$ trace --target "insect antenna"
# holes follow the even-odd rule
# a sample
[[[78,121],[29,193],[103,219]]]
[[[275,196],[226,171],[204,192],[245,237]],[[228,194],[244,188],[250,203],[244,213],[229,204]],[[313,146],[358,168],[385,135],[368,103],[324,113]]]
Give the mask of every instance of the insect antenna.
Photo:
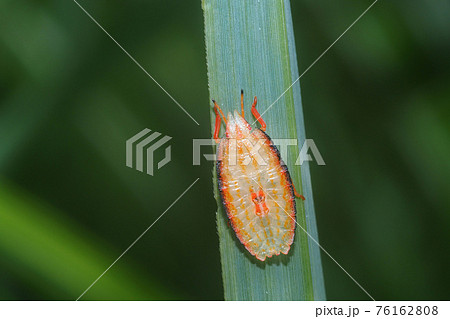
[[[244,109],[244,105],[243,98],[244,96],[243,89],[241,89],[241,109],[242,117],[245,118]]]

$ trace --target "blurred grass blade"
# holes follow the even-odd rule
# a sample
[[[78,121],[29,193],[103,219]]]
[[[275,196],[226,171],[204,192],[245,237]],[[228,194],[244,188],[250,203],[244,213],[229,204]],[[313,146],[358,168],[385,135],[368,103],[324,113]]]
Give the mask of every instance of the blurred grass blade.
[[[247,120],[253,123],[254,119],[249,117],[249,106],[254,96],[258,96],[258,109],[263,113],[298,77],[298,72],[289,1],[270,1],[204,0],[202,4],[204,12],[209,85],[211,97],[218,101],[225,113],[238,109],[240,98],[240,89],[244,89]],[[319,248],[307,235],[304,231],[297,227],[294,243],[288,255],[277,256],[262,262],[251,256],[238,241],[231,228],[227,226],[227,220],[218,196],[216,176],[214,176],[215,194],[218,205],[217,222],[219,237],[225,300],[325,300],[325,294]],[[273,138],[295,138],[301,146],[305,140],[305,136],[299,82],[284,94],[263,117],[267,124],[267,133]],[[302,166],[293,166],[300,151],[298,147],[291,146],[286,161],[297,190],[308,199],[304,202],[297,200],[297,222],[317,240],[317,233],[309,170],[307,163]],[[214,115],[211,111],[211,125],[214,126]]]
[[[31,198],[25,193],[12,189],[9,184],[0,181],[0,250],[2,257],[1,263],[16,276],[34,286],[35,290],[39,292],[39,299],[75,300],[111,263],[120,253],[119,249],[114,249],[114,253],[105,245],[99,244],[95,237],[84,232],[74,232],[74,229],[79,229],[78,225],[69,225],[61,221],[61,216],[51,209]],[[119,271],[110,271],[84,296],[82,300],[133,300],[137,297],[148,299],[172,299],[178,297],[168,293],[163,287],[155,282],[142,280],[145,276],[139,276],[139,272],[122,263]]]

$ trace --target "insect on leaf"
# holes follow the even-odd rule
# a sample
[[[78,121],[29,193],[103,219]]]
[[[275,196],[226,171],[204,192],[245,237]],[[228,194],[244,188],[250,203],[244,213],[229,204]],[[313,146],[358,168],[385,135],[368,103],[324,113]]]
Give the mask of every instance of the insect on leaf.
[[[253,128],[258,126],[249,109],[254,96],[258,96],[258,109],[267,125],[266,133],[273,139],[289,138],[297,140],[297,146],[290,146],[284,160],[288,168],[294,185],[299,193],[304,195],[307,200],[296,199],[297,214],[294,241],[287,255],[282,254],[268,258],[263,261],[257,259],[242,245],[229,223],[218,189],[217,176],[214,172],[215,196],[218,204],[217,219],[225,300],[325,300],[325,294],[319,248],[316,243],[309,238],[305,230],[316,240],[318,240],[308,161],[301,166],[294,165],[299,153],[299,148],[305,140],[305,135],[299,81],[286,91],[298,77],[298,70],[289,1],[268,1],[204,0],[202,4],[204,13],[209,86],[211,99],[215,99],[225,114],[240,109],[240,88],[246,93],[244,100],[246,118]],[[214,133],[215,113],[211,107],[211,128]],[[219,133],[222,138],[225,131],[223,127]]]

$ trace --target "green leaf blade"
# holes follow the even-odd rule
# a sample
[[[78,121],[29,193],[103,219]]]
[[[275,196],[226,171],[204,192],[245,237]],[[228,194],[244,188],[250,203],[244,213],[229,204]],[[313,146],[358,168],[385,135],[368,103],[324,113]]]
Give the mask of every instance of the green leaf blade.
[[[205,35],[207,51],[208,74],[211,97],[217,101],[226,114],[239,108],[240,88],[246,93],[244,101],[248,121],[253,124],[254,118],[250,117],[249,107],[255,94],[258,98],[258,109],[262,114],[274,101],[278,100],[263,117],[267,124],[267,133],[274,139],[286,138],[297,139],[298,145],[302,145],[305,139],[305,134],[301,103],[300,86],[298,82],[280,98],[281,94],[298,78],[298,72],[289,1],[234,1],[204,0],[203,4],[205,23]],[[306,201],[297,200],[297,221],[301,227],[297,227],[294,242],[288,255],[277,256],[262,262],[251,256],[239,242],[228,224],[217,190],[217,178],[214,171],[215,196],[218,203],[217,224],[219,237],[225,300],[324,300],[325,295],[319,247],[308,235],[305,230],[318,242],[309,169],[307,163],[301,167],[294,165],[299,153],[299,147],[290,147],[286,162],[297,190],[305,195]],[[211,111],[211,125],[214,126],[214,115]]]

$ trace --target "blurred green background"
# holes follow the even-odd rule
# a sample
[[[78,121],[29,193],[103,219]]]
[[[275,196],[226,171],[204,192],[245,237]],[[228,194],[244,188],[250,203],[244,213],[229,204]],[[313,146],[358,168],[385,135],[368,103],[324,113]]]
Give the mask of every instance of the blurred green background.
[[[200,124],[196,125],[90,20],[73,1],[0,0],[0,300],[74,300],[199,176],[199,182],[159,220],[157,224],[83,296],[82,300],[161,299],[223,299],[211,175],[212,164],[203,160],[201,166],[192,166],[192,139],[210,137],[209,106],[201,1],[79,1],[117,41],[179,101]],[[313,189],[321,244],[377,299],[448,299],[450,200],[450,3],[446,1],[380,1],[300,80],[308,139],[313,138],[327,165],[312,165]],[[373,1],[300,0],[291,2],[300,71],[305,70]],[[125,166],[125,141],[145,127],[172,137],[172,161],[151,177]],[[327,296],[331,300],[364,299],[368,298],[326,255],[322,255]]]

